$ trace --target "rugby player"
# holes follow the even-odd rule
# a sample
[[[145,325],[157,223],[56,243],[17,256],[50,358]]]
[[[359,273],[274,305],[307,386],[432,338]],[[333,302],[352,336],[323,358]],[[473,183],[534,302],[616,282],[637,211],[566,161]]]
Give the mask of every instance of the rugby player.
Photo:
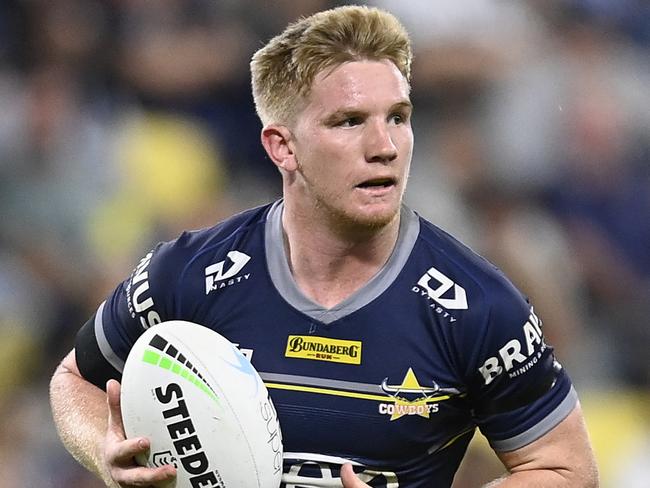
[[[136,466],[132,458],[148,448],[147,438],[126,438],[120,421],[118,380],[131,345],[144,330],[166,320],[179,319],[200,323],[221,333],[245,351],[269,388],[283,428],[284,450],[283,484],[289,487],[343,486],[412,487],[449,487],[475,429],[480,428],[508,472],[489,486],[516,487],[596,487],[599,479],[576,392],[543,336],[543,325],[525,296],[496,268],[402,203],[413,147],[410,92],[411,47],[408,35],[395,17],[378,9],[350,6],[321,12],[292,24],[254,55],[251,64],[254,101],[262,123],[261,142],[283,178],[283,199],[249,210],[209,228],[185,233],[150,250],[79,331],[74,348],[64,359],[51,380],[51,403],[60,437],[73,456],[113,487],[155,486],[175,476],[173,466],[151,468]]]

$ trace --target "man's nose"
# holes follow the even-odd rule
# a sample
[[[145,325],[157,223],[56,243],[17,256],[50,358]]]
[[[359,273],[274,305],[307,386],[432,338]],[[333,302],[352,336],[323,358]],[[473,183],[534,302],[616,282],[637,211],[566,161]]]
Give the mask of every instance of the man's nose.
[[[366,160],[369,162],[376,162],[387,163],[393,161],[397,156],[397,149],[393,141],[389,126],[384,122],[378,122],[370,124],[366,127]]]

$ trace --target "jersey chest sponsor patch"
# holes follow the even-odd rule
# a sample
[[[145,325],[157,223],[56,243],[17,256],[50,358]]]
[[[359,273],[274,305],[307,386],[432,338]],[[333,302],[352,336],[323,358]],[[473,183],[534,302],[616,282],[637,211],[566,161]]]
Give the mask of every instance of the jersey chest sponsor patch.
[[[344,340],[313,336],[290,335],[287,340],[287,344],[285,352],[286,357],[333,362],[358,365],[361,364],[362,341]]]

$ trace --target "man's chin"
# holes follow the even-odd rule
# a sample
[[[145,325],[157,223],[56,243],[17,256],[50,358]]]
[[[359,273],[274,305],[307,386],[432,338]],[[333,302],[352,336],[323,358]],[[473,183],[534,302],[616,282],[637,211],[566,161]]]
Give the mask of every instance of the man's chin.
[[[353,228],[366,229],[370,230],[375,229],[381,229],[394,222],[399,212],[399,205],[385,206],[368,206],[344,212],[340,215],[342,224]]]

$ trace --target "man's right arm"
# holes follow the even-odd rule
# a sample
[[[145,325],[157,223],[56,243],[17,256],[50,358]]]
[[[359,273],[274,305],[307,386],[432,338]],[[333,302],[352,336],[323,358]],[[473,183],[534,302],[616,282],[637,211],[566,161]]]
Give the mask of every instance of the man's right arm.
[[[144,438],[126,439],[122,423],[120,404],[120,384],[114,380],[108,381],[106,393],[82,377],[76,362],[75,352],[73,349],[63,360],[56,370],[50,382],[50,398],[54,421],[60,437],[66,448],[78,462],[101,478],[108,487],[130,487],[154,485],[169,480],[175,476],[175,469],[169,465],[158,468],[148,468],[137,466],[134,461],[135,454],[146,452],[149,446],[148,440]]]
[[[100,477],[110,487],[155,486],[175,475],[175,467],[148,468],[137,465],[133,457],[148,450],[149,440],[142,438],[126,439],[122,422],[120,404],[120,382],[123,365],[134,342],[145,329],[169,317],[174,317],[177,288],[173,284],[187,261],[187,235],[177,240],[159,244],[142,258],[129,277],[118,285],[99,306],[96,313],[77,331],[74,348],[63,360],[55,372],[50,385],[51,406],[56,427],[65,447],[83,466]]]

